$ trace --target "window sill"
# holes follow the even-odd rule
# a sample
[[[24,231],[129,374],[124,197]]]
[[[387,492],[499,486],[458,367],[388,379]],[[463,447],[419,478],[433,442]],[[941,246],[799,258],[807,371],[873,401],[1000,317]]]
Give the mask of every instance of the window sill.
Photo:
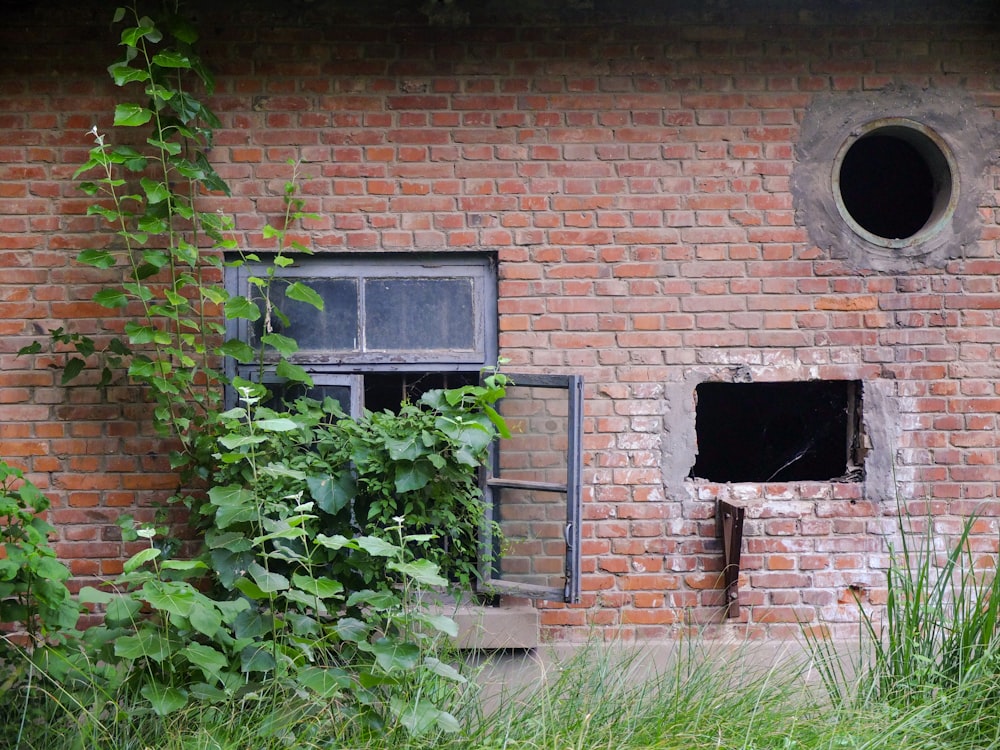
[[[437,612],[453,619],[458,624],[458,633],[455,643],[458,648],[472,650],[522,649],[531,649],[537,647],[539,640],[538,611],[529,605],[490,607],[464,604],[454,608],[443,607]]]

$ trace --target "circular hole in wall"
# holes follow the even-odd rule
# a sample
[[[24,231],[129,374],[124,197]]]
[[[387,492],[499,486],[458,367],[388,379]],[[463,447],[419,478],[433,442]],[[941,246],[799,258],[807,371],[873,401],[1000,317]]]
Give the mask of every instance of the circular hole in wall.
[[[957,203],[957,169],[949,148],[937,134],[920,123],[905,119],[887,119],[868,123],[844,143],[835,161],[833,173],[834,193],[838,210],[853,231],[869,242],[885,247],[903,247],[917,244],[937,232],[949,221]]]

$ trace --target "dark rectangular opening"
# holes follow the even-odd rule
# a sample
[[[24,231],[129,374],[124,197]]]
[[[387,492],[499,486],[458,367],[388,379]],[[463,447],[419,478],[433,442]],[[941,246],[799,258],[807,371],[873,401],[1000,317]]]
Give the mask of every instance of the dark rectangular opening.
[[[858,381],[808,381],[802,382],[740,383],[706,382],[696,386],[696,428],[698,455],[689,477],[721,482],[859,481],[863,475],[860,433],[862,384]]]

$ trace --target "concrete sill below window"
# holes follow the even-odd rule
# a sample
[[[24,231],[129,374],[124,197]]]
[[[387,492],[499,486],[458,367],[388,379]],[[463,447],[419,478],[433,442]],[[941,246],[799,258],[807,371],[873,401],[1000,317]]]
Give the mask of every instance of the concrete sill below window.
[[[458,635],[455,642],[460,649],[479,650],[516,649],[533,649],[538,645],[539,639],[538,611],[530,605],[493,607],[470,604],[463,604],[456,608],[448,607],[434,608],[436,612],[452,618],[458,624]]]

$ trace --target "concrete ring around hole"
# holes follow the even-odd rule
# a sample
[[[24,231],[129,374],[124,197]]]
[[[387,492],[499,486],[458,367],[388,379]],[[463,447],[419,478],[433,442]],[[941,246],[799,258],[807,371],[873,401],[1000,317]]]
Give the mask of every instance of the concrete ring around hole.
[[[838,213],[854,232],[869,243],[887,248],[904,248],[920,244],[942,230],[951,221],[960,193],[958,165],[950,148],[940,135],[925,125],[910,118],[880,118],[863,124],[843,143],[833,162],[831,186]]]

